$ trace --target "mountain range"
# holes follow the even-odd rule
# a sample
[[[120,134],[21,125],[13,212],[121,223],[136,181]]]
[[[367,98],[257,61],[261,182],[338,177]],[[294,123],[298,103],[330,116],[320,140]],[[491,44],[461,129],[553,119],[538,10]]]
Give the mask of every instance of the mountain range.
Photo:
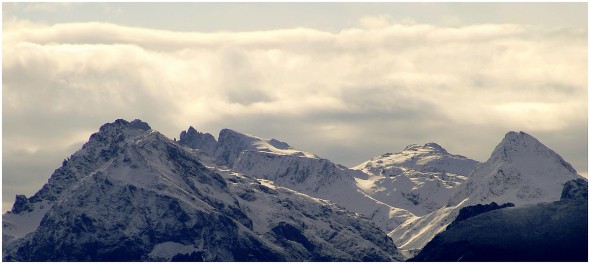
[[[525,132],[509,132],[484,163],[448,152],[438,144],[410,145],[400,152],[380,155],[350,169],[311,153],[298,150],[277,139],[265,139],[228,129],[221,130],[218,137],[189,128],[181,133],[178,141],[169,139],[141,120],[127,121],[120,119],[100,127],[83,147],[65,160],[39,191],[30,197],[18,195],[11,211],[3,214],[3,260],[10,261],[401,261],[416,256],[436,236],[457,218],[463,208],[488,203],[513,203],[514,210],[560,200],[565,185],[573,180],[587,183],[568,162]],[[487,212],[458,223],[466,222],[493,212]],[[583,214],[578,207],[569,214]]]

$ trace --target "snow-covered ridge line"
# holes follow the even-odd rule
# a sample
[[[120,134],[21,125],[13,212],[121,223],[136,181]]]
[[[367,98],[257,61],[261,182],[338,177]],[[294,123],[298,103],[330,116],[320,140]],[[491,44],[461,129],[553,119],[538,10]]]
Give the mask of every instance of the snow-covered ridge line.
[[[265,152],[270,154],[283,155],[290,155],[317,159],[319,157],[315,154],[294,149],[286,143],[275,139],[265,139],[252,135],[235,131],[227,128],[221,130],[217,141],[210,133],[202,133],[190,126],[187,130],[180,133],[180,144],[193,148],[202,150],[212,156],[216,156],[225,158],[229,161],[233,161],[235,153],[229,153],[231,150],[236,151],[252,151]]]
[[[376,175],[384,173],[378,170],[391,167],[402,168],[408,168],[422,172],[449,172],[461,175],[469,175],[471,171],[479,162],[460,155],[449,154],[443,147],[435,143],[428,143],[424,145],[412,144],[406,147],[403,151],[396,153],[387,153],[373,158],[352,168],[360,170]]]
[[[271,181],[276,185],[288,188],[303,193],[312,197],[329,200],[342,206],[351,211],[363,214],[377,224],[384,232],[393,228],[414,215],[403,209],[399,209],[370,196],[356,186],[355,178],[368,178],[365,173],[353,170],[325,159],[321,158],[314,154],[293,149],[286,143],[275,139],[267,140],[254,136],[237,132],[230,129],[221,130],[218,141],[213,142],[211,135],[198,132],[192,127],[182,133],[180,143],[190,148],[201,150],[218,161],[218,163],[252,178],[263,179]]]
[[[357,186],[369,195],[396,207],[405,209],[419,216],[424,215],[445,206],[448,200],[457,187],[465,181],[473,169],[480,162],[458,155],[450,154],[441,146],[435,143],[428,143],[424,145],[412,144],[399,153],[387,153],[373,158],[353,168],[369,175],[368,179],[357,179]]]

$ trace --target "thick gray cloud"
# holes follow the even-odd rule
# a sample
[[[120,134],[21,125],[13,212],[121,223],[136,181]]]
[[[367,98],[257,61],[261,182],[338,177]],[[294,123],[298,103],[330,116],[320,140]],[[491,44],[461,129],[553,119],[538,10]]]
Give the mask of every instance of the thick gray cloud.
[[[140,118],[170,137],[177,137],[180,131],[191,125],[202,131],[214,133],[226,127],[263,137],[281,139],[300,149],[312,152],[346,165],[354,165],[381,153],[399,151],[411,143],[437,142],[453,152],[484,161],[509,129],[527,131],[561,154],[583,174],[587,174],[587,29],[583,28],[531,26],[514,24],[485,24],[455,27],[395,22],[386,15],[362,18],[357,26],[336,33],[307,28],[244,32],[199,33],[165,31],[103,23],[68,23],[49,26],[16,20],[3,23],[3,209],[7,210],[16,193],[33,194],[66,157],[82,145],[99,126],[119,118],[131,119]]]

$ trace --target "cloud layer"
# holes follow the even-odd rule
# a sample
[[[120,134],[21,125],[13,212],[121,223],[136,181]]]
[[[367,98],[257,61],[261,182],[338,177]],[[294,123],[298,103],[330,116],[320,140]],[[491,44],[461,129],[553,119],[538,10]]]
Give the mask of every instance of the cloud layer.
[[[394,23],[386,17],[368,17],[361,20],[358,27],[332,33],[306,28],[251,32],[194,33],[135,28],[102,23],[72,23],[47,26],[17,20],[4,23],[3,38],[3,169],[3,201],[12,201],[15,190],[29,195],[39,188],[63,158],[78,148],[101,124],[119,118],[141,118],[171,138],[190,125],[215,135],[224,126],[264,137],[275,137],[286,141],[298,148],[313,152],[349,166],[385,152],[399,151],[407,144],[435,141],[452,151],[484,161],[506,131],[523,130],[532,134],[562,155],[580,171],[587,172],[587,29],[553,28],[508,24],[486,24],[461,27],[444,27],[411,23]],[[34,166],[23,168],[24,161],[37,162]]]

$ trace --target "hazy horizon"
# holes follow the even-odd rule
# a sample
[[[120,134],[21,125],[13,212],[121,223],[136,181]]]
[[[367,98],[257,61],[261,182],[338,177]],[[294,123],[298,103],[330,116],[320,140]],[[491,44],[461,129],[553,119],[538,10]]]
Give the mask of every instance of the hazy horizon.
[[[47,180],[51,174],[103,124],[121,118],[131,121],[137,117],[170,138],[178,138],[181,131],[190,127],[217,136],[220,129],[227,128],[269,139],[273,138],[347,166],[352,166],[387,152],[400,152],[406,145],[436,142],[449,151],[483,162],[508,131],[525,131],[559,154],[586,178],[588,168],[587,3],[190,3],[3,3],[3,133],[3,211],[10,210],[16,194],[33,195]]]

